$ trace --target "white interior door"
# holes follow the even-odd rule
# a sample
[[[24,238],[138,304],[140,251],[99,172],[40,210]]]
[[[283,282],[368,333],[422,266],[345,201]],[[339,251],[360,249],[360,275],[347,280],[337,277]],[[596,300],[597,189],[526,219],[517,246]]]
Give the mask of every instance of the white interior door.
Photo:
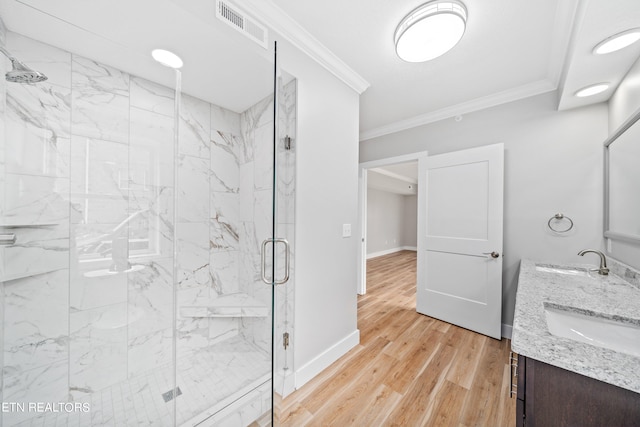
[[[503,144],[482,147],[433,156],[420,160],[419,168],[418,223],[418,241],[417,312],[499,339],[501,338],[503,207]]]

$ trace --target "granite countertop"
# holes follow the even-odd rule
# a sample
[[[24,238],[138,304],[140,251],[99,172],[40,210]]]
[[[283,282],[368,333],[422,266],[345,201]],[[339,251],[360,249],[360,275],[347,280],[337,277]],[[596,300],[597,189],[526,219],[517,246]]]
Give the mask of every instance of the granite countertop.
[[[640,325],[640,273],[614,260],[608,260],[612,272],[606,277],[593,272],[586,271],[594,265],[562,266],[584,271],[581,275],[563,274],[553,271],[553,265],[526,260],[521,260],[520,270],[514,318],[512,341],[511,345],[514,352],[549,364],[640,393],[640,355],[633,355],[552,335],[548,330],[545,312],[545,305],[579,313],[595,314],[600,317],[622,320],[630,324]],[[535,266],[550,267],[545,272]]]

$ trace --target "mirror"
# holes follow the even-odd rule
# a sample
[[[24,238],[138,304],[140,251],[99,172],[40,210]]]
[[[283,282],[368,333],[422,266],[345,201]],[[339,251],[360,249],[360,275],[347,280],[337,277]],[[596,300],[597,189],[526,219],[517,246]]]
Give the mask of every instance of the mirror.
[[[637,110],[605,143],[605,210],[604,214],[605,222],[605,237],[640,244],[640,191],[640,168],[637,163],[640,158],[640,110]]]

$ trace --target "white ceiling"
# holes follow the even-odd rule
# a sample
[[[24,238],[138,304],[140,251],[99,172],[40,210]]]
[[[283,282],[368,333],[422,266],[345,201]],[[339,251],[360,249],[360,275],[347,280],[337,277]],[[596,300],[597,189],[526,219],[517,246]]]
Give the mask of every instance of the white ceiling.
[[[430,62],[419,64],[405,63],[394,54],[393,33],[403,16],[426,0],[325,0],[321,2],[293,0],[272,0],[370,83],[371,87],[361,97],[361,139],[366,139],[556,89],[560,86],[564,109],[608,99],[614,90],[589,100],[577,100],[572,94],[579,88],[587,84],[610,80],[616,86],[640,53],[640,45],[603,57],[595,57],[590,53],[593,46],[603,39],[626,29],[640,26],[640,0],[463,0],[469,15],[466,33],[461,41],[452,51]]]
[[[150,55],[151,50],[158,48],[168,49],[178,54],[185,61],[182,70],[182,89],[187,93],[237,112],[242,112],[273,91],[273,77],[272,52],[264,49],[215,18],[215,0],[24,0],[0,0],[0,15],[8,29],[35,39],[171,87],[176,83],[173,72],[155,62]]]
[[[392,39],[395,28],[404,15],[426,0],[322,0],[229,0],[281,34],[296,46],[306,43],[305,51],[318,54],[314,57],[332,72],[342,67],[357,78],[350,79],[336,74],[359,91],[371,85],[361,96],[361,140],[469,112],[559,88],[559,108],[571,108],[608,99],[614,89],[590,99],[577,100],[572,94],[581,86],[609,80],[615,87],[640,54],[640,44],[612,54],[597,57],[591,54],[592,47],[604,38],[631,27],[640,27],[640,0],[464,0],[469,16],[466,34],[454,49],[436,60],[420,64],[405,63],[395,56]],[[215,19],[215,0],[0,0],[0,15],[11,30],[167,85],[174,84],[172,75],[149,58],[150,49],[163,47],[174,51],[184,58],[183,87],[185,92],[236,111],[242,111],[272,90],[272,52],[261,48]]]
[[[371,189],[375,189],[402,195],[413,195],[417,194],[418,175],[418,161],[409,162],[368,169],[367,187]]]

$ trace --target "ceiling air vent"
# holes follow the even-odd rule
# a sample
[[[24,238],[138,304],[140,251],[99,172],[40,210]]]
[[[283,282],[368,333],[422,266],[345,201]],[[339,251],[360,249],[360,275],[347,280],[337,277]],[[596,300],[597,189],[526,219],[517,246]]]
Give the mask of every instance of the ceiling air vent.
[[[236,7],[225,1],[217,0],[216,17],[254,41],[266,49],[268,44],[268,35],[266,27],[261,24]]]

